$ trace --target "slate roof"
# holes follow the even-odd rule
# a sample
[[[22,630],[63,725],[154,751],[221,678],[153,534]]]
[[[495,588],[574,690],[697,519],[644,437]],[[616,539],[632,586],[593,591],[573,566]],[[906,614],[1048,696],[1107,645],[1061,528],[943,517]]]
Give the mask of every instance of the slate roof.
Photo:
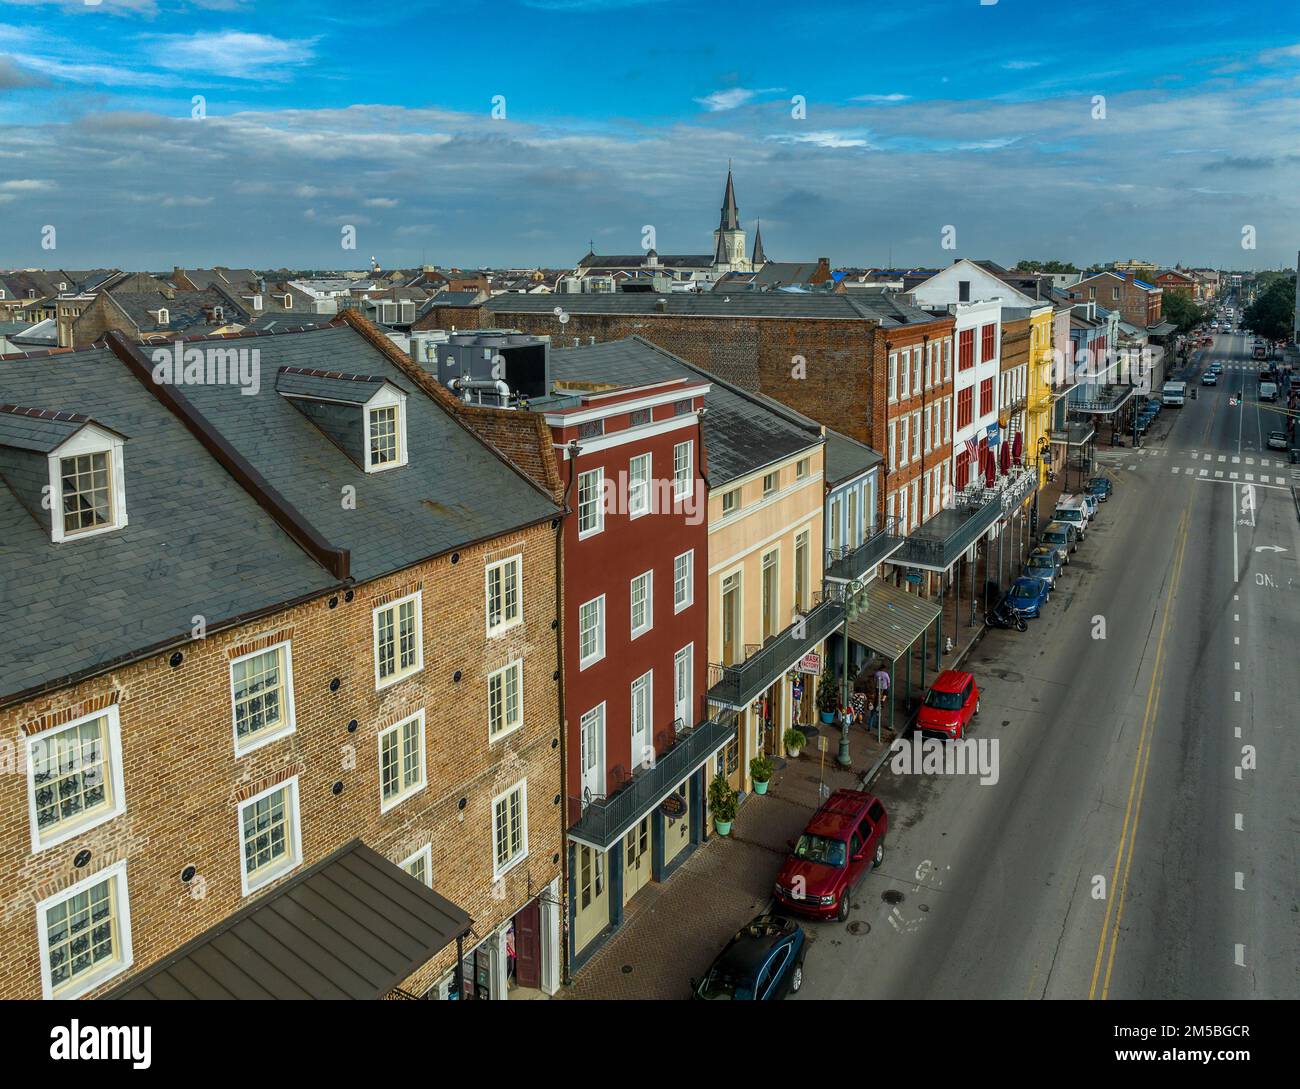
[[[707,380],[713,384],[707,396],[703,430],[710,487],[721,486],[802,451],[811,449],[823,442],[818,425],[764,396],[747,393],[692,365],[637,336],[575,348],[553,349],[550,356],[553,381],[592,381],[631,385],[682,377]]]
[[[930,313],[892,297],[879,298],[820,293],[788,293],[742,290],[729,295],[725,292],[572,294],[536,296],[511,294],[494,296],[481,304],[495,314],[552,312],[558,304],[567,312],[578,314],[654,314],[662,301],[665,313],[686,316],[721,317],[749,316],[756,317],[848,320],[871,319],[890,327],[915,323],[930,323],[940,320]],[[557,322],[557,333],[564,332]]]
[[[863,443],[828,428],[826,432],[826,444],[824,454],[824,476],[826,484],[832,487],[857,477],[883,461],[882,455]]]
[[[443,291],[429,299],[421,309],[425,311],[432,307],[462,307],[474,305],[483,294],[478,291]]]
[[[276,392],[289,397],[295,396],[345,402],[356,405],[363,405],[373,398],[387,380],[381,376],[356,375],[313,369],[282,367],[277,373],[275,384]]]
[[[336,579],[302,550],[107,347],[81,351],[0,359],[0,401],[83,414],[130,438],[123,450],[127,525],[121,529],[57,545],[9,487],[0,486],[0,640],[0,698],[61,680],[187,636],[196,614],[205,616],[210,631],[223,621],[330,589]],[[261,395],[245,396],[237,386],[185,386],[179,391],[333,547],[350,549],[352,578],[364,582],[420,561],[558,514],[557,506],[414,385],[357,331],[344,325],[289,334],[222,338],[200,343],[260,351]],[[380,376],[407,390],[409,465],[369,476],[274,389],[274,376],[283,365]],[[338,499],[345,484],[356,487],[357,509],[344,511]]]
[[[58,332],[56,320],[52,318],[48,318],[31,325],[24,331],[10,335],[9,340],[16,346],[24,346],[36,349],[48,346],[52,347],[58,344]]]
[[[311,328],[328,327],[335,319],[337,315],[323,315],[311,313],[278,310],[266,312],[243,325],[244,332],[273,332],[280,333]]]
[[[250,315],[227,294],[209,290],[194,292],[176,291],[171,299],[161,293],[143,292],[115,292],[111,294],[112,301],[121,307],[142,332],[173,332],[208,323],[207,311],[213,307],[223,307],[223,322],[240,322]],[[168,322],[160,324],[153,315],[162,308],[168,311]]]
[[[615,269],[638,268],[644,266],[647,255],[644,251],[636,254],[608,255],[598,255],[589,252],[579,263],[578,267],[584,269]],[[658,254],[659,266],[706,268],[711,268],[714,263],[714,253],[689,255],[677,254]]]
[[[0,445],[45,454],[54,450],[94,421],[79,414],[38,409],[0,403]]]

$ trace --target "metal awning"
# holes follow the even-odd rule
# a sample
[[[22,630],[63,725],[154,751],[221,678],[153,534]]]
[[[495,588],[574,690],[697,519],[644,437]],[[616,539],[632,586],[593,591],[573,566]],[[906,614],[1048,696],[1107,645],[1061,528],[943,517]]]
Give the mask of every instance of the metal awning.
[[[1089,423],[1070,422],[1065,430],[1054,430],[1051,434],[1050,440],[1053,445],[1065,445],[1069,447],[1081,447],[1087,444],[1095,435],[1095,427]]]
[[[868,603],[865,616],[847,623],[848,638],[891,660],[900,659],[923,633],[941,615],[941,608],[930,600],[886,583],[874,582],[867,587]]]
[[[468,933],[472,922],[465,912],[356,839],[225,920],[105,997],[136,999],[381,999],[455,939]]]

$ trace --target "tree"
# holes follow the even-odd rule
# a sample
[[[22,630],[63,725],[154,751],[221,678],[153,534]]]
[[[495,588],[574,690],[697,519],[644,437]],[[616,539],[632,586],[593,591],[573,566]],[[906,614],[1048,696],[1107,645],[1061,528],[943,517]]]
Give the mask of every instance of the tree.
[[[1041,272],[1051,274],[1077,273],[1079,270],[1073,263],[1051,260],[1044,262],[1026,259],[1017,262],[1016,269],[1023,272]]]
[[[1244,318],[1246,326],[1258,335],[1272,341],[1289,340],[1293,330],[1295,290],[1295,275],[1274,279],[1265,290],[1258,294],[1254,302],[1245,309]]]
[[[1163,294],[1163,307],[1162,311],[1164,319],[1174,323],[1179,333],[1186,333],[1206,319],[1206,312],[1195,304],[1193,300],[1182,292],[1168,291]]]

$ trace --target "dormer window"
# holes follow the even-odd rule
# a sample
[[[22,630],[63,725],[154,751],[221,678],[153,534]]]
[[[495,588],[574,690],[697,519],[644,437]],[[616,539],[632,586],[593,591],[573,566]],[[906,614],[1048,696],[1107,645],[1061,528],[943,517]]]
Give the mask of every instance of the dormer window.
[[[290,310],[292,307],[292,298],[291,294],[286,293],[283,298],[283,306],[285,310]],[[258,307],[260,308],[260,295],[257,302]]]
[[[407,460],[405,437],[405,401],[403,396],[386,386],[366,407],[366,448],[367,452],[366,471],[373,473],[405,465]]]
[[[66,291],[68,288],[67,282],[59,282],[59,291]]]
[[[216,321],[224,321],[224,311],[222,306],[216,306],[213,310],[213,316]]]
[[[165,308],[160,308],[157,313],[157,323],[160,325],[166,325],[169,321],[169,311]]]

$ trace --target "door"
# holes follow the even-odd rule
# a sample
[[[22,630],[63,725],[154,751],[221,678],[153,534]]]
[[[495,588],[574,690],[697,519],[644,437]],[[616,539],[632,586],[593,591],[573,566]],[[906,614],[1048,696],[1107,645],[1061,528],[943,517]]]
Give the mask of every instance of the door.
[[[860,827],[852,835],[850,841],[850,853],[848,883],[849,890],[855,888],[865,869],[871,862],[866,858],[867,842],[870,832],[870,827],[865,818]]]
[[[743,660],[743,648],[741,642],[740,596],[741,590],[740,573],[736,572],[722,580],[722,611],[723,665],[734,665]]]
[[[540,922],[540,906],[538,900],[533,900],[514,918],[515,938],[515,976],[519,987],[540,988],[540,963],[541,945]]]
[[[692,697],[693,643],[677,652],[674,661],[674,716],[679,730],[693,725]]]
[[[574,922],[574,948],[579,952],[610,923],[609,899],[606,882],[606,854],[584,845],[578,847],[577,868],[577,892]]]
[[[655,754],[651,737],[650,723],[652,703],[652,671],[633,681],[631,688],[631,757],[634,768],[648,768],[653,766]]]
[[[624,838],[625,865],[624,884],[624,901],[625,905],[649,880],[651,865],[650,840],[651,817],[646,815]]]
[[[580,746],[581,788],[584,809],[591,798],[600,797],[604,795],[604,703],[582,715],[580,726]]]

